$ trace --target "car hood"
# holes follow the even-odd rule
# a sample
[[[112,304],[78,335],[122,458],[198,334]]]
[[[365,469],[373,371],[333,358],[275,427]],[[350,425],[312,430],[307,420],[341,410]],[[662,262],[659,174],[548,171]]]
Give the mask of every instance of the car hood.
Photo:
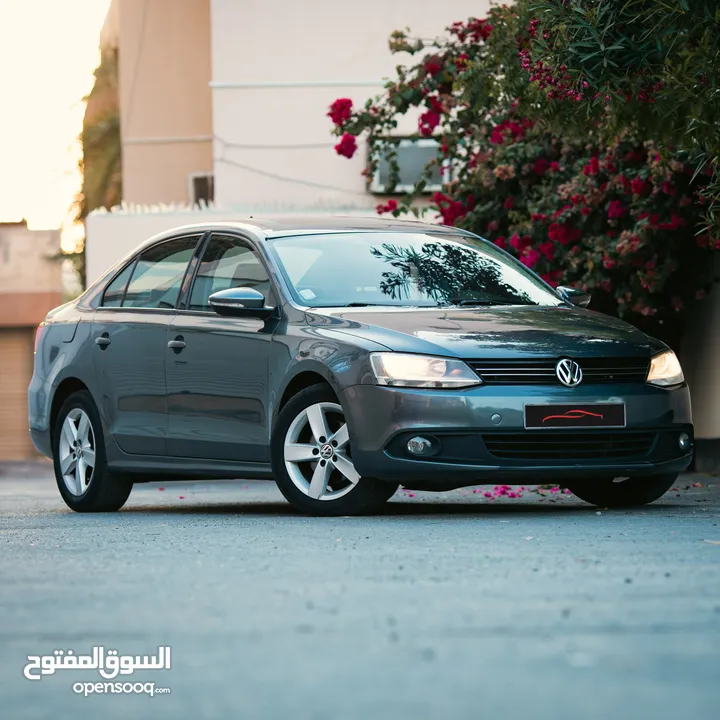
[[[603,314],[570,306],[547,307],[529,306],[492,306],[467,308],[326,308],[309,311],[307,319],[311,324],[329,326],[336,330],[372,341],[396,351],[448,355],[466,359],[485,358],[555,357],[559,356],[588,357],[601,355],[613,357],[647,357],[667,347],[625,322]]]

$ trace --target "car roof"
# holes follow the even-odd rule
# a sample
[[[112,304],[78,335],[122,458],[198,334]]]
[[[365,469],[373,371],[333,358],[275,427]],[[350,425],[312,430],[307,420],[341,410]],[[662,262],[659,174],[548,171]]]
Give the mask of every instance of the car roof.
[[[234,221],[216,222],[179,226],[156,235],[144,242],[135,252],[159,241],[185,233],[197,232],[228,231],[232,230],[249,232],[261,239],[308,234],[319,234],[339,232],[424,232],[473,235],[465,230],[448,226],[412,220],[405,220],[365,217],[317,216],[304,215],[295,217],[261,218],[252,216]]]

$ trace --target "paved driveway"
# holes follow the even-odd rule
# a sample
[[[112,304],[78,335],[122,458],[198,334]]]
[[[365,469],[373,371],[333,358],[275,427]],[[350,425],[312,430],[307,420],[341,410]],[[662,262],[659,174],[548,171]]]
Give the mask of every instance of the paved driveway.
[[[443,720],[454,718],[585,720],[589,718],[716,720],[720,715],[720,490],[715,479],[688,475],[676,490],[654,506],[632,511],[599,511],[572,498],[527,493],[520,499],[489,500],[469,489],[443,494],[403,493],[390,503],[384,516],[369,518],[315,519],[294,515],[272,484],[255,482],[149,484],[138,486],[120,514],[74,515],[62,505],[46,465],[0,467],[0,717],[10,720],[25,718],[241,719],[245,718]],[[28,655],[51,655],[56,648],[88,655],[96,645],[127,655],[154,654],[160,646],[172,646],[171,670],[139,670],[113,681],[150,683],[171,689],[170,695],[75,694],[73,684],[103,681],[96,671],[63,669],[32,682],[22,676]]]

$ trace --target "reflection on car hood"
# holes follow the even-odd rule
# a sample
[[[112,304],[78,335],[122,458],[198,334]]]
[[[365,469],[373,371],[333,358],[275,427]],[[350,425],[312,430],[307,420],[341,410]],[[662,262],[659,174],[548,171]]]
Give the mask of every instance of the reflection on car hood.
[[[551,307],[525,306],[491,306],[485,307],[398,308],[324,308],[308,311],[308,321],[315,325],[328,325],[337,330],[373,341],[396,351],[450,355],[463,358],[557,357],[563,355],[586,357],[601,355],[616,357],[650,356],[666,347],[627,323],[603,314],[567,306]]]

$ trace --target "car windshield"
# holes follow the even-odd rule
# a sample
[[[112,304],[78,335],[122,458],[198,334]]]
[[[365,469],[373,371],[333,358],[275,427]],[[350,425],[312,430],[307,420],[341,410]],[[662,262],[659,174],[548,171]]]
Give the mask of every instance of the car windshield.
[[[504,305],[558,305],[562,302],[542,281],[524,266],[488,242],[470,237],[430,232],[357,232],[291,236],[273,239],[270,244],[298,303],[313,307],[371,306]]]

